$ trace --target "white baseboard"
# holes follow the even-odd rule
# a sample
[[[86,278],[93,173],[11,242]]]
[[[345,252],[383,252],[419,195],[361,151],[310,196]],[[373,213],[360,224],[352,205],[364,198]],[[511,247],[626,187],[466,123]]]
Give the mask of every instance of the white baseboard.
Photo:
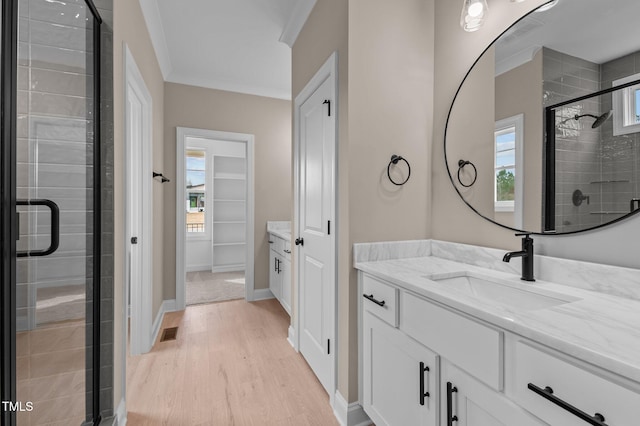
[[[164,314],[168,312],[172,312],[176,311],[176,302],[175,298],[170,300],[164,300],[161,305],[153,324],[152,331],[151,345],[155,344],[157,337],[159,333],[163,318]]]
[[[287,339],[291,346],[298,352],[298,348],[297,348],[295,343],[296,341],[295,330],[291,324],[288,329],[288,337]]]
[[[361,405],[357,402],[355,402],[348,404],[346,400],[339,391],[336,391],[334,399],[334,406],[333,404],[334,415],[340,424],[342,426],[369,426],[372,422],[364,411]]]
[[[214,273],[233,272],[244,272],[245,270],[245,265],[231,265],[229,266],[215,266],[210,268],[210,271]]]
[[[212,270],[212,265],[210,264],[200,264],[196,265],[187,265],[185,269],[186,272],[199,272],[204,271],[211,272]]]
[[[254,301],[263,300],[274,298],[274,296],[270,290],[271,289],[265,288],[267,289],[254,289],[253,294],[253,299]]]
[[[127,418],[126,405],[125,399],[123,398],[118,405],[115,415],[116,421],[116,425],[119,426],[125,426],[127,422]]]

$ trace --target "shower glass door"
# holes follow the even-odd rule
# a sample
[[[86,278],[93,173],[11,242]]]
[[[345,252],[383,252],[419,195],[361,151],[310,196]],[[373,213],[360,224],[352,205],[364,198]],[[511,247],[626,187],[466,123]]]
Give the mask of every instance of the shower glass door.
[[[13,140],[3,140],[2,144],[13,143],[13,187],[16,213],[11,219],[11,226],[17,237],[11,256],[15,269],[13,287],[13,368],[15,372],[10,421],[22,425],[72,425],[93,424],[97,405],[94,393],[94,348],[96,311],[92,302],[96,289],[94,275],[99,277],[98,218],[95,196],[100,194],[94,168],[97,164],[96,99],[98,40],[93,32],[99,24],[92,3],[84,0],[17,0],[17,49],[14,87],[8,89],[6,80],[2,89],[15,91]],[[4,234],[3,245],[10,244]]]

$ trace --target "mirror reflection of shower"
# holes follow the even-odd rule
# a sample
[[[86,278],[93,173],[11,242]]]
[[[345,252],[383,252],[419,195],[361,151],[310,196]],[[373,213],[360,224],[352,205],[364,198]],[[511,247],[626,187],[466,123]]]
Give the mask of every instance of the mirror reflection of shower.
[[[556,94],[556,104],[546,107],[547,120],[546,155],[554,159],[553,165],[547,164],[545,202],[549,208],[545,210],[544,229],[565,232],[600,225],[622,217],[637,209],[633,200],[640,197],[640,160],[640,123],[637,115],[640,111],[640,76],[626,81],[611,81],[609,88],[587,92],[577,92],[572,99],[563,99]]]

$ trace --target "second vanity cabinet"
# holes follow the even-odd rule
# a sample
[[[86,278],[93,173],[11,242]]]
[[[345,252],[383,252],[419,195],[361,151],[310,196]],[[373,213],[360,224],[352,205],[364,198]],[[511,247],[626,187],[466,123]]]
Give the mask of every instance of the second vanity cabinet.
[[[270,251],[270,259],[269,288],[274,296],[281,304],[287,313],[291,316],[291,252],[290,241],[284,239],[272,234],[269,235]]]
[[[610,373],[562,354],[464,313],[359,271],[362,341],[361,402],[365,411],[376,425],[509,426],[539,426],[548,425],[579,426],[588,424],[618,426],[637,424],[640,414],[640,385],[631,382],[624,386]],[[531,386],[544,390],[550,387],[553,397],[548,398],[534,391]],[[580,414],[599,420],[602,415],[601,423],[585,421]]]

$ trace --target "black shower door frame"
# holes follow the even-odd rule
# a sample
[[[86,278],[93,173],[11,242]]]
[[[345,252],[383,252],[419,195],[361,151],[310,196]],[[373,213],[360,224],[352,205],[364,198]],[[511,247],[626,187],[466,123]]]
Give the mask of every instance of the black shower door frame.
[[[5,408],[5,403],[16,402],[16,241],[18,237],[16,204],[17,128],[18,0],[1,0],[0,65],[2,73],[0,80],[0,247],[1,254],[0,269],[0,416],[1,425],[12,426],[16,425],[16,412]],[[84,0],[93,17],[93,63],[94,73],[93,96],[94,101],[92,110],[94,139],[93,162],[93,258],[92,293],[94,298],[92,317],[92,349],[90,354],[92,379],[91,384],[91,402],[87,401],[87,413],[91,413],[92,422],[95,426],[100,423],[100,338],[101,232],[101,176],[100,99],[101,29],[102,19],[92,0]]]

